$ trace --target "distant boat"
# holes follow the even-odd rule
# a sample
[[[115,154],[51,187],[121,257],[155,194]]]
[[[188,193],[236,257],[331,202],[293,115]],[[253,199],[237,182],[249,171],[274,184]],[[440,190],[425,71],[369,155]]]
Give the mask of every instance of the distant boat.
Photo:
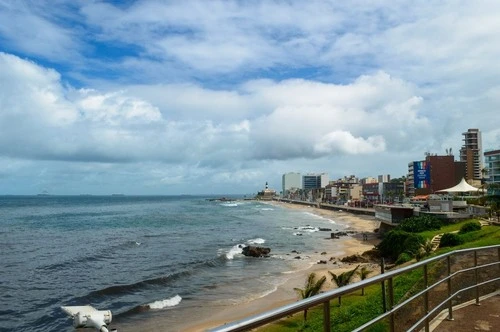
[[[44,190],[42,193],[37,194],[37,196],[49,196],[51,195],[47,192],[49,191]]]

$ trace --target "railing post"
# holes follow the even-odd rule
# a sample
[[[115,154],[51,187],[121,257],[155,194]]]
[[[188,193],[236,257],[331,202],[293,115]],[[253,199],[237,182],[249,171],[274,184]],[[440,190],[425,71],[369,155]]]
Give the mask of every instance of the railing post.
[[[383,279],[381,283],[382,291],[382,302],[383,310],[384,314],[386,311],[387,313],[386,300],[385,282]],[[381,274],[384,274],[385,272],[385,262],[383,256],[381,259]]]
[[[448,254],[447,259],[447,271],[448,279],[447,277],[448,299],[449,297],[448,306],[448,320],[453,320],[452,305],[452,299],[450,298],[452,293],[451,282],[451,258]]]
[[[500,263],[500,246],[498,249],[498,260]],[[500,271],[500,264],[498,264],[499,269]]]
[[[389,307],[391,311],[393,311],[392,310],[394,306],[394,295],[393,282],[393,278],[389,278],[388,280],[389,300]],[[394,312],[391,312],[390,316],[390,331],[393,332],[395,331],[395,316]]]
[[[477,264],[477,250],[474,250],[474,264],[475,270],[474,268],[475,276],[475,282],[476,288],[475,286],[476,294],[476,305],[480,305],[479,300],[479,285],[478,287],[479,280]]]
[[[427,315],[429,312],[429,304],[428,289],[428,265],[426,264],[423,266],[424,270],[424,287],[426,291],[425,290],[424,297],[424,306],[425,314]],[[426,317],[425,322],[425,332],[429,332],[429,321],[428,317]]]
[[[323,331],[326,332],[330,332],[331,330],[330,311],[330,301],[326,301],[323,305]]]

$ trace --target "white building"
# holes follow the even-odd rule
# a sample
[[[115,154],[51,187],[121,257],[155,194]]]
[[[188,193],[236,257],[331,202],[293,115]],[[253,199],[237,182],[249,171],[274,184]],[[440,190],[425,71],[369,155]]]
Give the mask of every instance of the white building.
[[[302,177],[300,173],[288,172],[290,173],[283,174],[282,179],[282,193],[283,197],[287,196],[290,190],[295,189],[302,189]]]

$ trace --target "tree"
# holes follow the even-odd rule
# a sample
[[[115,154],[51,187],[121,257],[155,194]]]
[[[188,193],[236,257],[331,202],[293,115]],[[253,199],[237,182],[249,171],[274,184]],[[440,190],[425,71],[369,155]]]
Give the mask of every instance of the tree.
[[[372,273],[373,271],[368,269],[366,266],[363,266],[360,271],[357,271],[356,273],[360,278],[361,280],[365,280],[368,276],[368,275]],[[362,288],[362,294],[360,295],[364,296],[365,292],[364,293],[364,288]]]
[[[359,267],[359,264],[357,267],[352,270],[344,272],[338,275],[330,271],[327,272],[332,276],[332,280],[339,288],[348,285],[351,281],[352,277],[355,275],[356,271]],[[341,305],[341,298],[339,295],[339,305]]]
[[[313,296],[318,294],[326,280],[326,276],[322,276],[319,280],[316,281],[316,274],[314,273],[310,273],[307,279],[304,288],[305,289],[295,288],[294,289],[301,298],[301,299],[305,299]],[[304,322],[307,318],[307,309],[305,309],[304,312]]]

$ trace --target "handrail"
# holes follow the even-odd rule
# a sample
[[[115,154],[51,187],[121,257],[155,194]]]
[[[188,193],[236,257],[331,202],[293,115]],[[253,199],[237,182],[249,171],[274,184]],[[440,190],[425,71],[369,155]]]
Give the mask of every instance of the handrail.
[[[500,245],[492,245],[483,247],[463,249],[456,250],[414,263],[414,264],[391,271],[345,286],[316,295],[282,307],[278,308],[209,330],[211,332],[224,332],[247,331],[254,328],[259,327],[282,318],[302,311],[318,305],[323,305],[324,332],[329,332],[331,328],[330,319],[330,312],[329,305],[330,301],[344,295],[374,284],[379,284],[386,281],[388,282],[389,302],[389,307],[387,311],[359,327],[354,331],[360,331],[388,317],[391,318],[391,331],[394,331],[394,316],[397,311],[419,296],[425,295],[439,283],[427,286],[427,266],[431,263],[446,258],[448,266],[448,275],[444,278],[440,279],[438,283],[447,282],[448,286],[448,297],[434,308],[426,313],[411,329],[415,328],[425,322],[425,330],[428,331],[429,327],[429,319],[436,310],[448,302],[449,319],[452,319],[452,299],[465,290],[476,288],[476,303],[479,303],[479,286],[499,280],[500,277],[485,282],[479,283],[477,279],[477,270],[486,267],[498,265],[500,269]],[[417,294],[394,306],[393,287],[393,277],[424,267],[425,289]],[[472,270],[476,271],[475,285],[460,290],[452,294],[451,291],[451,279],[458,274]],[[450,258],[453,256],[474,251],[474,267],[462,269],[452,273],[450,267]],[[479,265],[477,263],[477,252],[492,249],[498,249],[498,257],[496,262]],[[427,306],[429,301],[425,301]]]

